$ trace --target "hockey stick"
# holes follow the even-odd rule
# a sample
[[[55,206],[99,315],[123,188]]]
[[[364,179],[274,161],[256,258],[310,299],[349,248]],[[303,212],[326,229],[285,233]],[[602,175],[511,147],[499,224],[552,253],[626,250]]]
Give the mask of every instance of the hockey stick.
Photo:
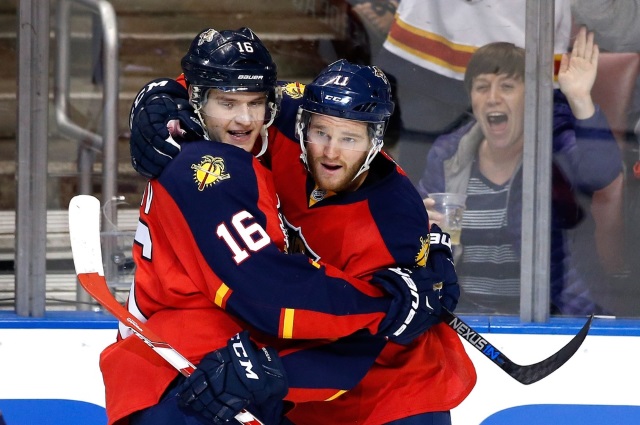
[[[115,299],[109,290],[104,275],[100,242],[100,204],[96,198],[88,195],[79,195],[72,199],[69,206],[69,225],[73,257],[77,275],[81,284],[90,295],[121,322],[132,329],[135,334],[159,355],[184,375],[189,376],[196,367],[136,318]],[[455,314],[443,309],[441,319],[464,339],[513,378],[526,385],[539,381],[557,370],[575,354],[588,334],[593,316],[589,318],[577,335],[566,345],[556,353],[541,362],[530,365],[519,365],[513,362]],[[244,410],[235,418],[243,424],[257,425],[262,423]]]
[[[494,346],[458,317],[443,307],[442,320],[453,329],[465,340],[503,370],[510,376],[523,384],[527,385],[538,381],[546,377],[558,369],[568,361],[577,351],[586,337],[590,328],[593,316],[591,315],[578,333],[562,348],[557,352],[541,362],[529,365],[519,365],[515,363],[508,358]]]
[[[77,275],[81,285],[93,298],[123,324],[131,328],[133,333],[178,371],[185,376],[190,376],[196,368],[192,363],[140,321],[114,298],[109,289],[104,274],[100,241],[100,203],[97,198],[87,195],[78,195],[71,199],[69,206],[69,227],[73,259]],[[244,425],[264,425],[248,411],[244,410],[235,415],[235,419]]]

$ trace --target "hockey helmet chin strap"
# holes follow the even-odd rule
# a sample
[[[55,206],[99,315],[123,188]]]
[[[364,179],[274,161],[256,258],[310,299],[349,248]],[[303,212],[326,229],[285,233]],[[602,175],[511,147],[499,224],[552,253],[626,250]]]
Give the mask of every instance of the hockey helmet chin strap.
[[[262,140],[262,145],[259,153],[255,155],[257,158],[261,156],[266,152],[268,145],[268,129],[273,123],[275,119],[277,112],[277,107],[274,102],[268,102],[268,106],[270,110],[269,121],[261,127],[260,133]]]

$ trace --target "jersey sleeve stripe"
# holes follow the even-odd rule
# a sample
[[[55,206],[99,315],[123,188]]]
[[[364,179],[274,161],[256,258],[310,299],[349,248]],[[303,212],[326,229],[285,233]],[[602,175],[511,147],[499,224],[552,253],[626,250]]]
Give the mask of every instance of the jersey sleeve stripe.
[[[325,400],[326,401],[331,401],[337,398],[343,394],[347,392],[347,390],[341,390],[337,392],[337,393],[330,397]]]
[[[221,285],[216,292],[215,299],[215,304],[224,309],[226,304],[227,299],[228,299],[231,294],[231,292],[229,287],[223,283],[221,283]]]
[[[293,327],[295,311],[294,309],[286,308],[284,311],[282,338],[287,339],[291,339],[293,332]]]

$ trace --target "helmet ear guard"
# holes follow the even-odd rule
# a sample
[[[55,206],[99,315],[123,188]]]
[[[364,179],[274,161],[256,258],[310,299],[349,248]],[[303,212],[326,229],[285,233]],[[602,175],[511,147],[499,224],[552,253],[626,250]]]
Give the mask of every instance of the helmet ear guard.
[[[279,110],[279,98],[276,94],[277,68],[267,48],[251,29],[244,27],[237,30],[224,30],[219,32],[212,28],[204,29],[195,37],[181,63],[185,79],[189,87],[190,101],[207,134],[208,131],[200,112],[207,100],[209,89],[216,89],[227,92],[263,92],[267,94],[267,103],[264,126],[261,132],[263,136],[263,150],[266,150],[267,140],[267,127],[272,124]]]
[[[301,158],[308,170],[307,153],[305,144],[311,113],[315,113],[345,119],[364,122],[369,124],[371,144],[369,151],[365,160],[354,179],[364,172],[369,169],[370,163],[382,148],[384,134],[395,105],[391,99],[391,87],[385,74],[378,67],[356,65],[344,60],[339,60],[327,66],[310,84],[305,86],[302,103],[298,110],[296,124],[296,134],[299,139],[302,151]]]

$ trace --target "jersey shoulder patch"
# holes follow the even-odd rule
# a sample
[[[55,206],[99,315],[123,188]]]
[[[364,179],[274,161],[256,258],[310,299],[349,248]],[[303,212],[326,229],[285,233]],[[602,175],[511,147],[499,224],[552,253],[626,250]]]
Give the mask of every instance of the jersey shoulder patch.
[[[288,97],[294,99],[301,99],[304,93],[305,85],[301,83],[297,82],[283,82],[278,87],[283,97]]]

